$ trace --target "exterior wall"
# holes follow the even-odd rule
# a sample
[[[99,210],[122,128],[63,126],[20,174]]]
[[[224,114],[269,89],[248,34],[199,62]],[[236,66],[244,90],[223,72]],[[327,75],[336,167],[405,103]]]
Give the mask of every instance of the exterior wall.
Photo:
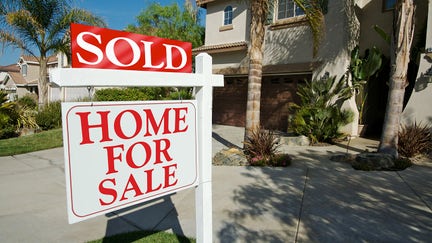
[[[246,1],[224,1],[216,1],[209,4],[207,6],[205,38],[205,45],[215,45],[225,43],[229,43],[249,40],[249,36],[246,30],[250,23],[250,19],[248,16],[247,5]],[[228,28],[224,31],[223,24],[223,12],[224,8],[229,5],[233,7],[233,20],[232,29]]]
[[[381,36],[373,28],[376,24],[386,32],[390,34],[392,30],[392,25],[393,11],[383,11],[382,6],[382,0],[369,0],[364,2],[364,7],[356,13],[361,24],[359,45],[360,47],[360,52],[363,53],[367,49],[376,46],[385,56],[389,57],[389,46]]]
[[[39,66],[38,64],[28,63],[27,66],[27,75],[25,76],[24,77],[27,82],[31,82],[37,80],[38,80],[39,76]]]
[[[350,53],[353,46],[349,46],[350,37],[348,30],[350,21],[347,17],[344,8],[345,1],[341,0],[328,1],[328,12],[325,16],[326,26],[326,34],[316,57],[312,57],[312,34],[306,23],[302,22],[286,25],[275,24],[267,26],[263,65],[264,69],[263,77],[276,74],[265,70],[277,70],[278,75],[288,76],[299,73],[305,74],[312,73],[313,79],[318,79],[328,72],[330,76],[340,77],[345,74],[350,60]],[[249,11],[245,5],[247,1],[225,1],[221,0],[207,3],[206,36],[205,46],[244,41],[249,42],[249,28],[250,22]],[[388,33],[391,33],[393,16],[392,11],[382,11],[382,0],[356,0],[356,14],[360,23],[359,44],[362,55],[366,49],[376,46],[387,56],[389,56],[389,46],[373,28],[374,25],[378,25]],[[235,77],[246,76],[247,61],[247,50],[233,52],[213,53],[213,68],[219,70],[233,68],[241,71]],[[423,90],[415,89],[405,112],[416,110],[417,114],[429,114],[432,110],[428,113],[421,109],[417,110],[418,102],[431,103],[432,100],[430,80]],[[354,121],[342,130],[353,135],[357,135],[358,113],[354,97],[343,105],[342,109],[348,109],[354,111]],[[427,8],[431,9],[431,0],[415,0],[417,7],[416,18],[416,28],[420,29],[421,24],[427,16]],[[223,19],[223,10],[228,4],[234,7],[233,29],[220,31]],[[418,85],[423,84],[425,79],[421,76],[432,64],[432,59],[426,59],[423,54],[418,77]],[[309,64],[314,68],[300,70],[291,68],[298,64]],[[429,27],[426,47],[432,47],[432,35],[431,26]],[[426,119],[432,120],[432,114],[424,117],[418,119]],[[432,19],[429,13],[429,18],[427,22],[431,25]],[[223,73],[228,77],[233,77],[232,73]],[[263,93],[268,91],[263,88]],[[409,116],[413,117],[412,111]]]
[[[414,89],[406,107],[405,108],[402,115],[402,122],[409,125],[414,122],[431,125],[432,121],[432,110],[430,106],[432,103],[432,76],[424,75],[428,69],[432,69],[432,50],[429,49],[430,53],[426,54],[421,54],[420,59],[420,64]],[[432,48],[432,1],[429,0],[427,7],[424,7],[424,9],[428,9],[428,18],[427,22],[426,49]]]

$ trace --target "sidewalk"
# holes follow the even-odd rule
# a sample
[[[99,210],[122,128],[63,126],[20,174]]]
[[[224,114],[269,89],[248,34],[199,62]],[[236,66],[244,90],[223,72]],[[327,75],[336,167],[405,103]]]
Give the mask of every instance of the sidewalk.
[[[416,165],[403,171],[395,172],[372,172],[356,171],[347,164],[329,161],[331,155],[345,153],[347,149],[345,144],[321,147],[284,147],[280,148],[293,156],[293,163],[290,167],[278,168],[213,166],[213,238],[215,242],[429,242],[432,237],[432,167]],[[0,158],[0,238],[2,242],[83,242],[123,232],[143,229],[166,230],[195,237],[195,197],[193,188],[170,196],[71,225],[67,224],[63,148],[57,148],[26,154]],[[243,129],[223,126],[213,126],[213,154],[227,146],[242,146]],[[355,153],[376,148],[377,142],[356,137],[350,142],[348,152]]]

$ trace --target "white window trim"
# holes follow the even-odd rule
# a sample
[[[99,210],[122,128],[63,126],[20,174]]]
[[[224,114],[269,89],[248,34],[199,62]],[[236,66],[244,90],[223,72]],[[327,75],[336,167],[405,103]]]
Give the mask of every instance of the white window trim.
[[[281,21],[289,19],[297,19],[301,17],[304,17],[305,15],[306,14],[291,16],[293,17],[281,18],[280,19],[278,18],[279,12],[279,1],[277,1],[277,4],[275,6],[274,17],[273,15],[275,22],[277,21]],[[293,3],[296,9],[296,5],[293,1]],[[294,9],[294,13],[295,15],[295,11]]]

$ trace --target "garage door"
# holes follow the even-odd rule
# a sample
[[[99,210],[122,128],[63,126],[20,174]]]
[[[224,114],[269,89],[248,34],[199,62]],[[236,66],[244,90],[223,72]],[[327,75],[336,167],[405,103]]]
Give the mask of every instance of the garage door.
[[[288,108],[290,103],[298,103],[299,99],[296,93],[297,85],[306,79],[310,79],[312,75],[306,75],[291,75],[265,76],[263,77],[261,93],[261,124],[264,128],[282,131],[286,131],[289,112]],[[227,125],[245,127],[245,120],[247,96],[247,77],[226,77],[224,87],[214,89],[213,110],[213,123]]]

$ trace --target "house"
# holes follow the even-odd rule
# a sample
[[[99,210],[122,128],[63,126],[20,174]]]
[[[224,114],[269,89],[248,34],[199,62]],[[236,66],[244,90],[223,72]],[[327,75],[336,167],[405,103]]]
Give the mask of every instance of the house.
[[[357,0],[355,6],[348,6],[345,0],[322,1],[325,14],[325,37],[320,46],[317,55],[313,55],[312,35],[304,14],[298,6],[291,0],[276,0],[272,13],[266,26],[264,46],[263,71],[261,99],[261,124],[268,129],[287,130],[290,113],[288,108],[290,103],[300,101],[296,94],[298,85],[303,83],[305,79],[319,79],[330,75],[340,77],[345,74],[350,62],[350,52],[358,42],[362,52],[376,45],[385,56],[389,57],[389,45],[372,29],[373,25],[378,25],[388,33],[391,33],[393,9],[395,0]],[[221,88],[214,88],[213,123],[244,127],[247,95],[248,49],[250,34],[251,13],[247,1],[229,0],[198,0],[197,5],[206,9],[206,20],[205,45],[192,50],[194,53],[207,52],[213,57],[213,72],[225,75],[225,86]],[[358,127],[358,111],[353,97],[343,105],[343,109],[351,109],[354,113],[354,121],[344,128],[346,132],[356,136]],[[425,22],[431,3],[424,0],[417,0],[417,23]],[[380,90],[379,97],[385,108],[385,98]],[[382,109],[369,111],[375,113],[385,113]],[[359,28],[353,34],[348,30],[356,30],[355,22]],[[428,46],[432,46],[429,42],[431,41],[429,36]],[[427,27],[432,30],[432,25]]]
[[[0,90],[7,91],[9,100],[13,101],[26,95],[33,95],[37,97],[38,93],[38,86],[39,70],[40,66],[38,61],[35,57],[23,55],[19,59],[17,63],[6,66],[0,66]],[[66,101],[76,100],[80,98],[89,96],[87,88],[62,88],[50,85],[48,91],[49,97],[49,101],[61,100]],[[48,72],[52,68],[56,68],[59,66],[59,62],[62,63],[62,67],[68,66],[67,59],[61,54],[48,57],[48,64],[47,62]]]

